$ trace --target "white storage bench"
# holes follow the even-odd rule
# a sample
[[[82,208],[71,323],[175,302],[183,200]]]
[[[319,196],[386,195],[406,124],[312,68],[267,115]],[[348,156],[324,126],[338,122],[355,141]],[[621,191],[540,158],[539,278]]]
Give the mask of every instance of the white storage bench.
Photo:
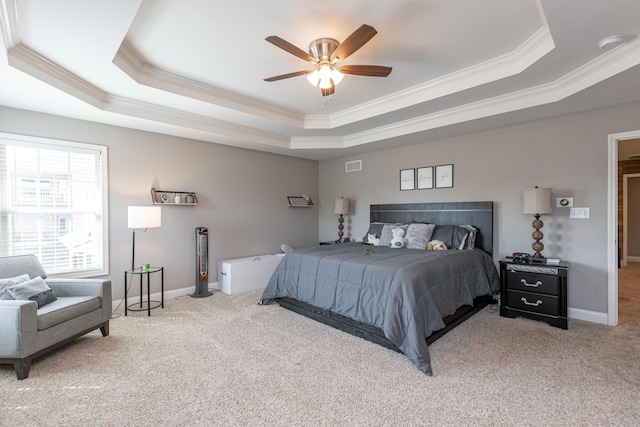
[[[267,254],[226,260],[220,260],[218,264],[218,269],[220,289],[227,294],[234,294],[266,287],[267,284],[273,272],[283,257],[283,255],[271,255]]]

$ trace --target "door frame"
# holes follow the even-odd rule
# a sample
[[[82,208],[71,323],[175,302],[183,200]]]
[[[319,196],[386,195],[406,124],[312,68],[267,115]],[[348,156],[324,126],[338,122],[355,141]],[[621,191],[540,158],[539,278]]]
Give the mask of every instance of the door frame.
[[[623,238],[622,253],[621,266],[626,266],[628,262],[628,196],[628,179],[640,178],[640,173],[635,173],[633,174],[624,174],[623,177]]]
[[[618,325],[618,217],[618,147],[620,141],[640,138],[640,130],[611,134],[608,137],[608,226],[607,258],[608,280],[608,299],[607,324],[613,326]]]

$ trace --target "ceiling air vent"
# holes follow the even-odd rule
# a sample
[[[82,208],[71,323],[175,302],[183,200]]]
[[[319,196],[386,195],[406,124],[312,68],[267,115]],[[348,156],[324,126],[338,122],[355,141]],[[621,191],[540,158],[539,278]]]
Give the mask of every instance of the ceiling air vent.
[[[362,169],[362,161],[360,160],[356,160],[354,161],[350,161],[345,163],[345,168],[346,172],[352,172],[361,171]]]

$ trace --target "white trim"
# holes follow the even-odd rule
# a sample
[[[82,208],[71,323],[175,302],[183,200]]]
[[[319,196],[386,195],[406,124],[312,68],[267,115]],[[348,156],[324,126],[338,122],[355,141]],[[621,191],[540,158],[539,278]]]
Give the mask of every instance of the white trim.
[[[636,178],[640,177],[640,174],[636,174],[623,174],[623,240],[621,266],[626,266],[631,257],[628,257],[628,191],[628,178]]]
[[[617,183],[618,165],[618,146],[620,141],[640,138],[640,130],[626,132],[613,134],[608,135],[608,196],[607,247],[608,295],[607,324],[613,326],[618,325],[618,243],[617,232],[618,213],[617,209],[618,187]]]
[[[169,290],[165,290],[164,294],[165,306],[167,300],[190,296],[195,290],[195,285],[192,286]],[[113,301],[112,302],[112,312],[121,308],[124,313],[124,297]],[[207,287],[211,290],[220,291],[220,288],[218,282],[210,282]],[[161,298],[161,292],[153,292],[150,296],[151,301],[159,301]],[[131,304],[140,300],[138,295],[133,296],[128,296],[128,303]],[[144,294],[144,298],[146,299],[146,294]]]
[[[574,308],[568,307],[568,316],[570,320],[573,319],[586,321],[595,323],[604,324],[608,324],[608,318],[607,313],[598,312],[581,309]]]

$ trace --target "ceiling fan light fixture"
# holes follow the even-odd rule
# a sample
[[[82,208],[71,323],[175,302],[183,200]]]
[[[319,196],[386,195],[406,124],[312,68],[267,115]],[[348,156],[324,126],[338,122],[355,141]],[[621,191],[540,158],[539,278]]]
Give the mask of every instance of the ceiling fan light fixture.
[[[327,78],[329,79],[321,79],[319,85],[320,88],[323,89],[329,89],[332,87],[331,78]]]
[[[312,84],[314,86],[318,86],[318,85],[320,81],[320,77],[319,73],[317,69],[314,69],[311,73],[307,75],[307,79],[311,85]]]
[[[326,64],[321,64],[319,70],[319,76],[321,80],[328,80],[331,78],[332,68],[330,65]]]
[[[332,66],[331,77],[332,81],[333,79],[334,85],[338,85],[342,80],[344,76],[337,68],[333,67]]]

